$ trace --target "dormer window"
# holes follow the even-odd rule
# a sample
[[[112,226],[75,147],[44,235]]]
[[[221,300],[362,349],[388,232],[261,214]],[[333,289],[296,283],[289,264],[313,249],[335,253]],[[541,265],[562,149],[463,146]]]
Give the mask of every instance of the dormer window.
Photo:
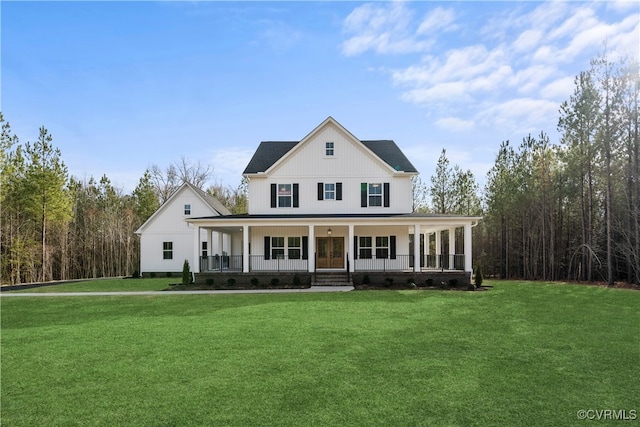
[[[334,156],[334,142],[326,142],[325,147],[325,156],[330,157],[330,156]]]
[[[189,204],[185,204],[184,207],[184,215],[191,215],[191,205]]]

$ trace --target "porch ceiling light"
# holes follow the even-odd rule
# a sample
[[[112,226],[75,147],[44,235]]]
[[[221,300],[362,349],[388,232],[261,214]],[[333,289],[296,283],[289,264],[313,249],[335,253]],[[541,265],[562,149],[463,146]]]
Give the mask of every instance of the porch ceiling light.
[[[327,233],[330,237],[332,233],[332,232],[331,228],[328,228]]]

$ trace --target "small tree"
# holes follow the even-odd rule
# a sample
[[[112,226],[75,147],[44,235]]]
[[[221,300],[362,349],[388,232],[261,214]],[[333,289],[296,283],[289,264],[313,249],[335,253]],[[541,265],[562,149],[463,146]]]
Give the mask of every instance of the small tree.
[[[483,281],[483,275],[481,265],[478,265],[476,269],[475,283],[476,287],[480,287],[482,285]]]
[[[188,260],[185,259],[183,266],[182,275],[182,284],[184,285],[188,285],[191,281],[191,275],[190,268]]]

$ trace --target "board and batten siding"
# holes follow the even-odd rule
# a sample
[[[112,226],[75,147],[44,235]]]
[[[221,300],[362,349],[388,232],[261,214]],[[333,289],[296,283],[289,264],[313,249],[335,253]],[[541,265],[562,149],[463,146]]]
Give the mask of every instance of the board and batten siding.
[[[249,184],[249,214],[306,214],[329,213],[402,213],[411,212],[412,206],[411,176],[394,174],[391,169],[362,145],[332,126],[328,126],[298,148],[281,163],[276,165],[268,177],[251,177]],[[389,183],[390,194],[389,207],[361,207],[361,183]],[[298,184],[298,207],[282,208],[271,208],[271,184]],[[342,183],[342,200],[318,200],[318,183],[338,183]],[[326,156],[326,142],[334,142],[334,156]]]
[[[140,236],[141,254],[140,273],[159,272],[178,272],[182,271],[184,260],[192,260],[194,249],[193,242],[194,230],[183,220],[188,217],[211,216],[219,214],[215,211],[188,187],[184,187],[181,191],[168,201],[166,206],[162,206],[153,219],[145,228]],[[163,242],[173,242],[173,258],[168,260],[163,258]],[[212,237],[213,243],[208,250],[208,254],[215,254],[218,247],[218,236],[215,232]],[[200,239],[199,248],[203,247],[202,242],[207,241],[207,232],[203,228],[200,232]],[[185,215],[183,207],[187,204],[191,206],[191,215]]]

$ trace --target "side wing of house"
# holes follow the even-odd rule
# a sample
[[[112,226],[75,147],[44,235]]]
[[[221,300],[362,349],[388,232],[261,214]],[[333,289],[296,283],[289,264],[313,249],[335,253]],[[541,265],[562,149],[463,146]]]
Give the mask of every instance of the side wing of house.
[[[196,249],[194,240],[195,236],[194,229],[184,220],[189,218],[207,216],[217,216],[221,214],[213,206],[202,191],[188,184],[183,184],[140,228],[136,233],[140,235],[140,271],[144,274],[156,272],[178,272],[182,271],[184,260],[192,260]],[[213,246],[214,250],[218,247],[218,234],[214,233],[211,240],[208,236],[206,230],[200,230],[199,235],[198,249],[201,255],[207,256],[211,254],[212,249],[209,245]]]
[[[245,176],[249,176],[249,213],[286,215],[309,214],[383,214],[409,213],[412,209],[411,179],[417,172],[393,141],[360,141],[333,119],[329,118],[299,142],[263,142],[245,171]]]

